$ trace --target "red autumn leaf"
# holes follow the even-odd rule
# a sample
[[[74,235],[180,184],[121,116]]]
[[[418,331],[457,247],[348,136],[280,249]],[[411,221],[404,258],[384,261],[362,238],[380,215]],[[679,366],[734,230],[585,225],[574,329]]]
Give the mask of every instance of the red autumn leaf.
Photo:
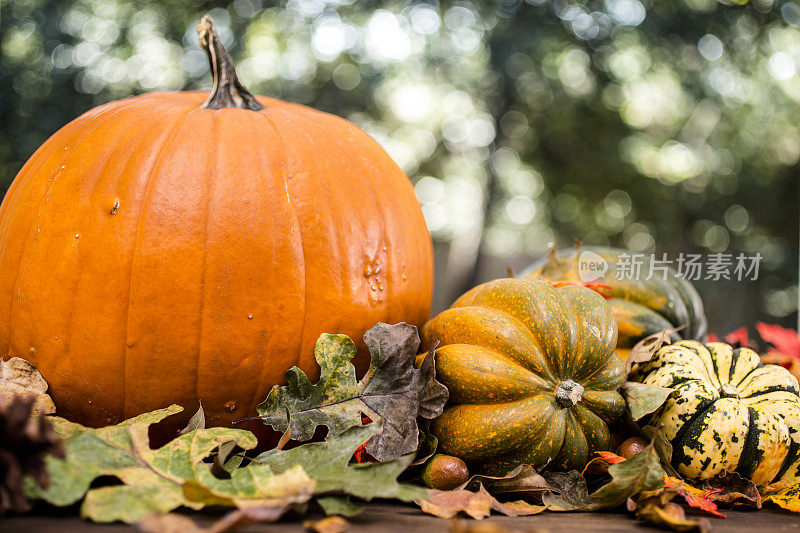
[[[605,299],[609,299],[613,298],[611,292],[612,290],[610,286],[599,282],[578,283],[570,281],[556,280],[546,280],[548,283],[557,288],[570,285],[582,286],[589,289],[593,290],[599,294]]]
[[[610,464],[614,464],[622,462],[626,460],[625,458],[618,455],[612,452],[604,451],[598,451],[597,454],[604,460]]]
[[[754,342],[749,338],[749,334],[746,327],[743,326],[730,332],[724,336],[724,341],[735,348],[740,347],[747,347],[755,350],[757,348]],[[721,342],[720,338],[713,333],[708,333],[708,342]]]
[[[749,334],[747,328],[743,326],[729,333],[725,337],[725,341],[729,344],[738,346],[743,347],[751,347],[752,344],[749,338]]]
[[[609,299],[613,298],[611,286],[598,282],[590,282],[585,285],[586,287],[591,289],[598,293],[606,299]]]
[[[370,459],[365,449],[366,446],[369,441],[366,441],[359,446],[354,452],[353,456],[356,462],[359,463],[368,462]],[[368,416],[362,414],[361,419],[362,425],[367,425],[373,422]]]
[[[582,474],[604,474],[608,472],[608,467],[612,464],[623,462],[627,459],[612,452],[606,451],[595,452],[599,457],[595,457],[589,461],[582,472]]]
[[[800,338],[797,331],[777,325],[768,324],[761,322],[756,322],[756,329],[763,340],[773,345],[767,352],[768,356],[776,353],[800,359]]]
[[[718,511],[718,507],[716,503],[710,500],[708,496],[722,491],[721,488],[705,491],[696,488],[677,478],[665,475],[663,479],[665,488],[674,490],[684,498],[688,505],[705,511],[718,517],[725,518],[726,516]]]
[[[365,450],[366,445],[369,441],[366,441],[357,448],[354,452],[353,456],[357,464],[358,463],[368,462],[367,454]]]

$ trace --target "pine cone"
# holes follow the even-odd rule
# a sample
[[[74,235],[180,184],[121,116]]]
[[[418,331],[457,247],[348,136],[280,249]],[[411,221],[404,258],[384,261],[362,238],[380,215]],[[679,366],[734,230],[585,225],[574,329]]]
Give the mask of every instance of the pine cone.
[[[44,460],[44,454],[51,454],[64,458],[64,451],[60,441],[49,419],[44,416],[31,416],[36,399],[34,395],[16,395],[11,400],[0,403],[0,516],[8,511],[24,512],[30,509],[30,505],[24,493],[24,479],[28,474],[40,486],[44,488],[49,484],[49,477]]]

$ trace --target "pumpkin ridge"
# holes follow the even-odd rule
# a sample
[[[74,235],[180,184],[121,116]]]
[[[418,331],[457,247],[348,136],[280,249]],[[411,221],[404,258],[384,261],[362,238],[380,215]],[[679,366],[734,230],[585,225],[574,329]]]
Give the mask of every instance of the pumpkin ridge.
[[[583,428],[574,411],[570,408],[565,408],[565,433],[561,445],[557,451],[553,460],[556,467],[568,470],[581,468],[585,463],[589,455],[589,443]]]
[[[738,384],[738,388],[746,392],[746,398],[756,397],[778,391],[790,391],[796,395],[800,395],[797,382],[791,375],[776,370],[775,365],[765,365],[754,369]],[[774,383],[765,387],[764,384],[758,382],[768,378],[779,379],[780,375],[789,376],[785,383]]]
[[[785,388],[780,385],[772,385],[772,386],[752,392],[743,398],[754,398],[775,392],[782,392],[786,390]]]
[[[532,464],[538,459],[540,465],[547,466],[556,458],[566,436],[566,417],[563,409],[553,410],[552,416],[536,427],[534,438],[525,440],[520,436],[511,443],[520,445],[497,456],[483,461],[481,470],[491,474],[503,475],[508,473],[509,469],[521,463]],[[542,451],[548,451],[548,457],[544,458],[540,457]],[[529,443],[536,442],[537,446],[532,447]],[[553,431],[557,432],[555,436],[549,435]],[[542,450],[543,445],[546,449],[549,445],[548,450]],[[558,440],[559,444],[555,445]]]
[[[551,382],[554,389],[559,381],[559,377],[550,364],[550,362],[546,356],[540,340],[536,334],[529,327],[516,317],[505,311],[495,307],[485,306],[503,314],[513,321],[517,322],[529,335],[532,343],[539,353],[545,371],[549,372],[549,376],[544,376],[547,380]],[[531,369],[524,365],[523,365],[529,372]]]
[[[304,118],[301,113],[287,109],[279,109],[273,114],[285,116],[287,123],[301,131],[307,140],[307,144],[314,147],[315,151],[324,152],[324,145],[320,143],[316,135],[311,133],[315,130],[308,128],[296,128],[296,118]],[[314,357],[311,351],[302,349],[298,351],[297,365],[301,367],[309,367],[309,362],[313,366]],[[306,344],[308,324],[308,307],[309,291],[306,291],[305,299],[305,306],[306,312],[301,333],[301,347]],[[316,175],[324,175],[323,182],[328,183],[332,182],[329,165],[320,165],[315,168]],[[306,247],[313,249],[316,243],[304,241],[305,277],[307,283],[309,279],[308,267],[309,263],[307,259],[308,252]],[[327,203],[333,203],[336,197],[329,189],[323,186],[319,193],[325,196]],[[337,254],[336,259],[330,262],[335,265],[341,265],[341,259],[342,255],[338,247],[330,248],[331,252]],[[331,326],[337,331],[342,331],[346,325],[339,321],[336,326]],[[306,120],[306,123],[317,129],[321,128],[321,123],[313,123]],[[340,285],[334,288],[341,295],[345,288]],[[309,339],[309,346],[314,345],[316,338]],[[265,114],[265,117],[272,122],[272,118]],[[359,342],[363,339],[354,339],[354,342]],[[304,361],[304,356],[309,357],[308,361]],[[339,237],[339,233],[335,233],[335,239]],[[308,171],[307,176],[313,174]],[[285,134],[281,133],[281,138]],[[357,368],[357,372],[362,369]]]
[[[158,146],[156,155],[152,160],[145,189],[144,198],[138,214],[136,228],[136,237],[129,253],[130,257],[128,272],[126,306],[124,306],[125,338],[123,342],[124,348],[122,354],[121,366],[122,370],[120,378],[123,385],[120,389],[123,418],[128,418],[127,402],[129,398],[126,379],[128,362],[130,333],[130,312],[132,293],[133,274],[144,227],[144,216],[152,191],[156,175],[156,170],[170,139],[188,114],[183,114],[163,131],[154,145]]]
[[[601,450],[607,448],[610,440],[610,431],[604,422],[602,417],[591,408],[584,402],[574,405],[573,414],[586,439],[590,449]]]
[[[492,310],[502,314],[520,325],[521,329],[526,332],[531,342],[536,348],[540,356],[544,371],[548,372],[549,376],[544,376],[554,383],[561,379],[560,370],[554,367],[543,346],[538,334],[533,328],[532,316],[528,316],[531,320],[531,324],[526,324],[524,320],[505,309],[493,298],[496,294],[495,289],[499,292],[504,285],[514,284],[514,280],[507,278],[503,278],[488,282],[473,289],[464,295],[472,293],[471,306],[479,307]],[[551,284],[534,280],[533,283],[541,283],[544,291],[551,291],[549,295],[553,302],[566,308],[566,303],[563,297]],[[518,304],[528,299],[527,303],[540,304],[541,297],[527,291],[521,295],[514,294]],[[461,302],[463,296],[455,302]],[[555,362],[559,358],[554,358]],[[458,306],[462,308],[467,306]],[[572,336],[572,330],[569,335]]]
[[[788,443],[794,441],[789,429],[789,423],[780,409],[776,409],[776,404],[763,402],[752,406],[766,421],[766,425],[761,427],[762,430],[759,435],[758,450],[762,453],[758,457],[758,462],[753,474],[753,480],[759,485],[767,483],[774,477],[774,473],[778,471],[788,456],[790,447]],[[769,477],[764,479],[765,474]]]
[[[281,165],[280,172],[287,203],[298,238],[296,245],[297,257],[303,258],[302,277],[303,311],[303,320],[297,342],[295,365],[297,365],[300,357],[303,335],[305,328],[307,316],[307,294],[305,289],[307,277],[307,268],[304,250],[304,241],[302,229],[289,189],[286,165]],[[279,146],[279,151],[283,156],[284,161],[288,160],[286,154],[287,152],[285,142],[280,134],[280,131],[269,116],[270,113],[281,109],[272,106],[251,115],[263,118],[273,132]],[[263,401],[263,392],[255,391],[253,395],[247,412],[256,412],[256,406]],[[259,371],[259,382],[266,382],[264,374],[268,369],[268,364],[261,364]],[[254,151],[264,166],[268,166],[268,160],[259,148]]]
[[[300,222],[291,193],[289,189],[289,180],[287,164],[288,160],[288,151],[280,129],[275,124],[269,115],[271,111],[284,114],[288,114],[284,109],[276,108],[267,108],[262,112],[257,112],[256,116],[262,117],[269,125],[275,133],[275,137],[278,141],[280,145],[280,151],[284,156],[284,160],[285,164],[281,166],[281,171],[288,204],[290,208],[297,230],[298,240],[299,256],[303,258],[303,320],[298,338],[298,347],[294,364],[295,366],[299,365],[308,317],[308,291],[304,289],[307,287],[308,274],[307,261],[305,252],[306,240],[303,236],[302,224]],[[254,404],[252,411],[260,401],[256,395],[253,400]]]
[[[598,368],[589,375],[581,379],[581,383],[590,391],[617,391],[624,383],[627,377],[625,369],[625,365],[621,358],[617,355],[615,351],[612,351],[608,362],[604,365]],[[598,379],[600,375],[615,369],[619,373],[617,381],[611,381],[603,387],[602,380]]]
[[[528,328],[522,322],[512,315],[494,307],[483,305],[478,305],[471,301],[469,305],[464,305],[457,307],[452,307],[442,313],[447,313],[448,311],[467,312],[472,308],[483,311],[489,310],[492,313],[496,313],[523,332],[532,337]],[[542,378],[555,385],[557,379],[550,368],[548,363],[544,357],[539,343],[534,338],[529,338],[528,340],[538,352],[539,358],[539,362],[542,366]],[[531,372],[536,372],[527,366],[527,361],[518,359],[507,353],[492,349],[498,353],[501,353],[508,358],[514,361]],[[470,344],[472,343],[462,338],[460,344]],[[437,318],[433,318],[428,323],[434,322]],[[520,349],[516,353],[524,355]]]
[[[437,365],[437,377],[450,391],[451,403],[461,403],[477,405],[504,403],[537,396],[543,393],[552,392],[552,383],[533,372],[515,360],[495,350],[474,344],[453,343],[444,345],[436,351]]]
[[[607,390],[587,389],[584,393],[582,400],[583,407],[605,422],[612,422],[623,414],[626,406],[624,400],[617,390]]]
[[[81,284],[80,267],[81,255],[80,250],[84,239],[80,239],[76,238],[75,249],[75,276],[73,282],[74,288],[71,293],[70,303],[67,307],[68,311],[66,322],[67,326],[63,349],[65,353],[70,353],[70,348],[76,327],[73,327],[76,308],[75,303],[77,299]],[[95,167],[96,178],[89,190],[96,191],[97,189],[96,184],[103,178],[110,163],[116,155],[117,148],[124,135],[120,135],[115,140],[114,144],[108,148],[105,160]],[[141,121],[145,122],[147,118],[159,112],[162,106],[158,106],[147,111],[143,111],[140,116]],[[87,210],[83,214],[77,229],[76,235],[82,235],[86,220],[91,212]],[[133,102],[121,107],[118,114],[120,114],[136,102]],[[107,125],[110,120],[100,125],[97,129],[93,130],[92,134],[96,133],[102,126]]]
[[[567,285],[557,289],[571,313],[572,335],[571,352],[567,358],[568,364],[563,377],[574,379],[585,385],[588,380],[586,375],[587,369],[593,376],[599,369],[591,369],[592,358],[580,356],[588,351],[590,356],[595,356],[595,343],[603,343],[602,351],[609,349],[614,354],[617,341],[615,329],[616,319],[613,313],[599,294],[594,291],[587,292],[574,285]],[[603,310],[602,316],[595,315],[593,323],[587,327],[580,315],[589,314],[599,309]],[[615,333],[610,340],[605,337],[611,332]],[[586,335],[586,329],[591,330],[592,336]],[[600,326],[605,326],[605,331],[601,331]],[[589,307],[589,312],[584,307]]]
[[[86,117],[85,122],[98,121],[101,116],[105,119],[87,129],[78,129],[59,143],[53,142],[48,149],[54,151],[63,144],[65,144],[82,134],[81,139],[78,143],[82,142],[97,130],[111,120],[124,109],[137,102],[130,102],[118,108],[110,105],[94,116],[87,116],[92,112],[90,111],[78,118]],[[10,286],[10,302],[8,316],[8,350],[7,357],[13,356],[12,340],[13,320],[19,276],[22,270],[22,260],[28,247],[29,238],[20,247],[20,252],[16,262],[16,272]],[[48,179],[48,183],[41,194],[47,199],[51,191],[55,180],[60,173],[59,167],[72,155],[72,151],[65,151],[65,155],[57,161],[53,175]],[[32,218],[24,235],[28,235],[35,224],[39,221],[47,203],[42,201],[36,215]],[[37,172],[47,164],[51,162],[50,158],[41,157]],[[9,204],[6,210],[12,212],[14,205]]]
[[[203,222],[203,248],[208,249],[211,212],[211,205],[213,201],[217,175],[220,164],[220,154],[217,148],[219,141],[219,115],[215,112],[211,118],[211,141],[209,148],[210,153],[207,157],[209,161],[209,173],[211,177],[205,182],[206,186],[202,194],[206,195]],[[196,398],[200,398],[201,379],[200,368],[203,351],[203,344],[205,329],[205,322],[206,292],[208,285],[208,253],[204,253],[201,260],[202,262],[199,292],[199,310],[198,332],[195,353],[195,365],[194,393]]]
[[[365,184],[377,214],[374,218],[380,221],[380,232],[382,236],[382,246],[385,248],[391,248],[395,243],[391,242],[384,215],[385,211],[382,210],[372,181],[369,177],[369,173],[363,172],[354,173],[361,178],[361,182]],[[381,297],[383,301],[385,310],[385,317],[383,321],[387,323],[392,323],[390,298],[392,285],[391,282],[393,270],[387,262],[384,271],[384,275],[386,290]],[[353,155],[350,143],[344,144],[338,135],[331,135],[339,147],[337,154],[346,153]],[[373,171],[377,170],[371,161],[356,157],[352,157],[350,161],[357,161],[358,164],[365,163],[371,167]],[[327,121],[320,121],[315,124],[328,132],[331,131],[326,122]],[[300,113],[296,114],[308,123],[313,120],[306,116],[306,113]]]
[[[730,368],[732,368],[732,350],[730,346],[722,343],[707,343],[706,348],[711,356],[714,372],[717,377],[720,384],[720,390],[731,382],[726,378],[730,373]],[[729,368],[725,369],[725,364],[729,364]]]
[[[568,292],[560,289],[556,289],[563,300],[566,307],[569,311],[567,315],[569,319],[570,341],[568,348],[569,352],[567,360],[570,364],[565,365],[566,368],[560,369],[562,374],[561,379],[567,379],[578,378],[580,369],[578,368],[573,368],[576,354],[578,354],[580,349],[587,347],[581,346],[582,337],[578,331],[581,322],[577,315],[577,310],[572,300],[567,297]],[[568,290],[569,287],[574,287],[569,285],[562,288]]]
[[[577,349],[576,332],[578,325],[575,320],[574,312],[565,297],[559,290],[548,283],[544,282],[548,290],[552,290],[552,297],[556,305],[560,306],[562,311],[569,310],[564,314],[568,320],[568,327],[569,341],[568,346],[561,346],[561,353],[555,354],[552,360],[549,359],[547,350],[543,348],[541,338],[533,328],[533,324],[527,327],[531,335],[532,339],[539,349],[555,378],[557,376],[556,385],[559,380],[570,378],[565,373],[568,369],[562,368],[560,364],[567,356],[571,362]],[[535,295],[531,294],[531,296],[537,304],[542,304]]]
[[[605,370],[605,367],[600,367],[595,369],[592,373],[586,376],[581,378],[581,382],[587,390],[594,390],[598,391],[611,390],[616,390],[614,389],[599,388],[593,385],[587,385],[592,382],[593,382],[594,378]]]

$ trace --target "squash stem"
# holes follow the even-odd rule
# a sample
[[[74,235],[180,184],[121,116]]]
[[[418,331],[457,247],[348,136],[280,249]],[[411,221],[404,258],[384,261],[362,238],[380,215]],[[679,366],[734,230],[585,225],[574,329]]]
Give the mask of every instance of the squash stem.
[[[221,43],[217,33],[214,20],[207,14],[202,17],[196,28],[201,46],[208,56],[213,82],[212,90],[207,100],[202,104],[200,108],[217,109],[232,107],[257,111],[264,108],[246,88],[242,85],[237,76],[232,58]]]
[[[574,406],[581,401],[584,390],[584,387],[571,379],[567,379],[558,383],[555,392],[555,397],[558,404],[566,408]]]
[[[736,387],[729,383],[725,383],[720,387],[719,393],[721,398],[734,398],[739,399],[740,397],[739,392]]]

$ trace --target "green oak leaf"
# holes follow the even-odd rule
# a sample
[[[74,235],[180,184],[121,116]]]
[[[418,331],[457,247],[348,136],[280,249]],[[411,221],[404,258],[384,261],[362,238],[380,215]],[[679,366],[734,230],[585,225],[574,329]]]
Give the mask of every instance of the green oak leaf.
[[[57,433],[64,441],[65,459],[47,456],[46,462],[50,478],[50,485],[45,490],[30,482],[25,485],[29,497],[43,500],[58,506],[71,505],[84,498],[81,512],[84,517],[100,522],[119,520],[130,523],[136,522],[153,513],[164,513],[181,506],[198,509],[211,503],[233,505],[240,507],[281,505],[285,507],[309,500],[317,484],[297,464],[278,475],[261,464],[239,469],[228,479],[219,479],[212,474],[211,465],[203,461],[224,443],[233,442],[246,451],[257,445],[256,437],[248,431],[224,428],[196,429],[178,437],[157,450],[150,449],[148,434],[149,426],[181,411],[182,407],[174,406],[142,415],[113,426],[96,429],[87,428],[54,416],[52,421]],[[186,485],[202,487],[215,497],[214,502],[201,498],[191,498],[186,489]],[[120,480],[122,484],[91,489],[92,481],[101,476],[113,476]]]
[[[340,492],[369,501],[373,498],[390,498],[409,501],[423,497],[426,492],[423,488],[397,482],[397,477],[413,462],[413,453],[390,462],[376,463],[350,464],[355,449],[379,432],[381,423],[373,423],[368,425],[354,427],[339,435],[330,437],[324,442],[310,443],[288,450],[271,450],[263,453],[256,458],[255,462],[267,466],[276,473],[283,473],[298,464],[303,465],[308,475],[316,481],[315,493],[319,494]]]
[[[292,439],[302,441],[311,439],[317,427],[321,425],[328,427],[328,435],[335,436],[362,424],[362,414],[373,420],[383,419],[382,431],[368,442],[366,451],[380,462],[390,461],[416,451],[419,443],[417,416],[430,419],[440,416],[448,397],[447,389],[435,379],[435,357],[426,357],[419,370],[413,366],[420,342],[416,327],[403,323],[392,325],[380,323],[366,332],[364,339],[371,354],[371,364],[365,376],[357,382],[352,359],[356,353],[355,343],[347,336],[326,334],[320,336],[315,347],[315,357],[322,371],[317,384],[312,384],[305,373],[295,366],[286,372],[287,386],[274,386],[265,401],[258,406],[259,419],[281,432],[289,431]]]

